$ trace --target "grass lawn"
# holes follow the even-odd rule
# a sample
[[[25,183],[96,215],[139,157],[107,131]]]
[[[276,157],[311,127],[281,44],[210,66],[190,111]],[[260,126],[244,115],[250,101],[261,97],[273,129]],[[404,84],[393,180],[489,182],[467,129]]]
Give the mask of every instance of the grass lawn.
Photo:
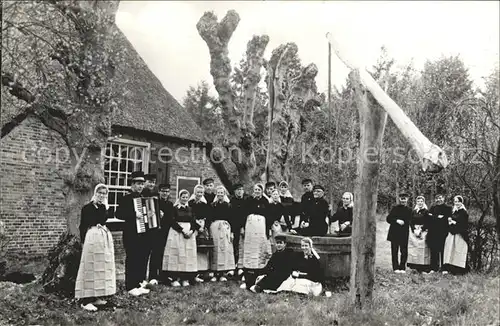
[[[239,289],[237,282],[203,284],[187,288],[175,288],[159,286],[145,296],[132,298],[124,293],[123,281],[118,281],[119,292],[112,300],[115,306],[91,313],[82,310],[74,302],[43,293],[39,284],[34,283],[23,286],[0,282],[0,325],[195,325],[474,325],[499,325],[499,277],[474,274],[458,277],[447,275],[393,274],[390,269],[390,249],[385,239],[387,228],[386,223],[379,223],[377,247],[377,274],[373,305],[362,312],[355,312],[348,303],[348,293],[340,283],[331,297],[308,298],[291,294],[270,295],[253,293]],[[40,272],[40,263],[32,262],[23,269]]]

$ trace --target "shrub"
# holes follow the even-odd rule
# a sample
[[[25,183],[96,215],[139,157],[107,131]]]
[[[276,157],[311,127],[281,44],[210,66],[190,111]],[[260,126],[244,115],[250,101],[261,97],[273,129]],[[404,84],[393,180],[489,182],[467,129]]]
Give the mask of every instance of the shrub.
[[[67,233],[63,233],[58,242],[48,253],[48,265],[43,274],[42,279],[43,288],[48,293],[55,293],[61,296],[68,297],[74,297],[75,284],[81,257],[82,247],[80,242],[77,236]]]
[[[499,253],[497,233],[495,220],[487,217],[482,220],[471,216],[469,223],[469,247],[468,258],[469,266],[472,270],[480,272],[491,272],[499,268]]]
[[[0,276],[3,276],[6,270],[6,262],[7,248],[8,240],[6,235],[3,221],[0,220]]]

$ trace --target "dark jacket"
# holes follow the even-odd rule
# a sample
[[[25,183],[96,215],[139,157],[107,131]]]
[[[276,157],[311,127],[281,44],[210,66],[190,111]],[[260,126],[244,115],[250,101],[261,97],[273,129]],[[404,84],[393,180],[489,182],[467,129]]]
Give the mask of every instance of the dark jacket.
[[[81,211],[81,216],[79,229],[80,233],[80,239],[82,244],[84,243],[85,237],[88,230],[92,227],[98,224],[105,225],[107,218],[107,210],[103,204],[97,204],[97,208],[92,201],[84,206]]]
[[[337,221],[339,222],[339,225],[344,223],[349,221],[352,225],[353,217],[353,207],[347,207],[347,208],[342,205],[340,205],[337,210],[333,215],[331,221],[331,223]]]
[[[440,205],[436,205],[431,207],[429,211],[428,220],[428,233],[426,238],[428,246],[432,249],[437,250],[443,250],[444,245],[446,237],[448,234],[449,227],[448,224],[448,217],[452,217],[452,208],[444,203]],[[442,217],[438,216],[442,215]]]
[[[211,205],[213,202],[215,198],[216,194],[214,193],[205,193],[204,196],[207,202],[207,204]]]
[[[247,205],[248,211],[248,215],[252,214],[261,215],[265,217],[266,223],[266,236],[269,236],[269,230],[270,230],[273,223],[269,217],[268,218],[268,213],[269,201],[263,196],[258,199],[253,197],[248,199]],[[245,222],[246,224],[246,219]]]
[[[174,212],[174,210],[173,203],[168,200],[164,200],[160,198],[159,199],[159,206],[160,210],[164,212],[163,218],[161,218],[160,227],[167,232],[170,227],[170,224],[173,218]]]
[[[309,227],[305,229],[301,229],[300,233],[307,236],[321,236],[326,235],[328,228],[327,224],[326,219],[330,214],[328,202],[323,198],[314,198],[311,205],[309,215],[309,219],[304,221],[309,222]]]
[[[238,198],[235,196],[230,199],[231,203],[232,227],[234,226],[234,232],[240,232],[238,230],[244,227],[246,222],[246,219],[248,215],[248,196],[244,195],[242,198]]]
[[[283,204],[278,202],[279,203],[269,203],[268,208],[268,217],[270,221],[271,225],[276,221],[280,222],[281,217],[284,215],[285,211]]]
[[[231,208],[231,204],[226,202],[218,202],[218,201],[211,204],[212,210],[212,217],[208,220],[210,225],[213,221],[220,220],[228,221],[230,223],[231,227],[231,229],[232,233],[234,229],[233,224],[232,212]]]
[[[301,219],[300,217],[300,222],[304,221],[308,221],[310,217],[312,208],[314,202],[314,198],[312,190],[311,192],[307,192],[305,193],[301,196],[300,209],[300,213]]]
[[[141,193],[142,197],[157,197],[158,199],[158,195],[159,196],[157,192],[153,191],[148,188],[144,188],[142,192]]]
[[[208,229],[209,227],[210,221],[212,214],[211,206],[208,203],[210,202],[205,203],[200,201],[198,202],[197,203],[195,199],[191,199],[193,200],[188,201],[188,206],[192,208],[192,213],[195,220],[205,220],[205,228]],[[197,227],[199,228],[202,226],[200,225]]]
[[[296,212],[296,208],[295,206],[296,204],[293,198],[294,197],[290,197],[280,196],[281,204],[283,205],[284,211],[283,213],[285,222],[289,230],[290,229],[291,229],[295,219]]]
[[[429,213],[427,209],[423,208],[419,210],[414,210],[412,211],[412,215],[410,223],[410,227],[412,231],[415,231],[415,226],[418,225],[422,226],[422,231],[424,231],[428,229],[428,223]]]
[[[411,220],[412,212],[411,208],[403,205],[398,204],[392,208],[389,214],[386,219],[390,226],[387,239],[388,241],[402,243],[400,244],[408,243],[409,229],[409,225]],[[404,221],[404,225],[399,225],[396,221],[399,219]]]
[[[266,289],[275,290],[289,277],[293,270],[293,263],[297,254],[289,248],[286,248],[282,251],[277,251],[273,253],[265,268],[263,269],[262,274],[267,274],[258,284],[262,289]]]
[[[450,224],[449,227],[449,233],[454,234],[452,235],[459,234],[460,234],[464,240],[468,243],[469,239],[468,234],[468,216],[469,218],[467,211],[464,209],[460,209],[452,213],[452,220],[456,222],[456,224]]]
[[[184,222],[189,223],[191,224],[190,229],[191,230],[195,231],[200,229],[200,225],[196,224],[195,216],[193,212],[193,209],[188,205],[189,206],[181,207],[174,207],[174,211],[173,218],[170,224],[173,229],[178,232],[182,232],[182,227],[177,223]]]
[[[140,235],[137,233],[136,214],[133,199],[141,197],[141,194],[137,192],[131,192],[121,198],[115,213],[115,218],[125,221],[124,225],[123,236],[123,240],[125,246],[130,240],[133,244],[133,241]]]
[[[298,271],[302,273],[306,273],[306,275],[300,275],[299,278],[304,278],[310,280],[314,282],[324,282],[324,274],[321,267],[320,262],[317,258],[313,256],[305,258],[303,252],[297,252],[294,259],[292,263],[293,264],[292,269],[294,271]]]
[[[293,265],[292,263],[295,257],[295,253],[292,249],[285,247],[285,249],[281,251],[277,251],[273,253],[267,264],[261,273],[264,274],[277,273],[286,275],[285,278],[289,276],[293,270]]]

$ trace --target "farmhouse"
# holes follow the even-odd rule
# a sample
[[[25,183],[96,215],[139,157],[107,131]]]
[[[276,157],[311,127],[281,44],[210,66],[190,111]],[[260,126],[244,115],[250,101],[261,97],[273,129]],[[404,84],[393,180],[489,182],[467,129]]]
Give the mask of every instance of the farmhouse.
[[[222,165],[212,163],[209,157],[211,146],[200,129],[183,108],[162,85],[121,31],[115,26],[117,35],[116,46],[125,49],[125,63],[117,68],[116,75],[117,87],[126,90],[118,100],[118,109],[113,119],[112,133],[104,152],[103,169],[106,183],[110,186],[109,204],[114,208],[118,200],[129,188],[129,177],[132,171],[141,169],[146,173],[157,173],[157,183],[170,183],[172,188],[171,197],[175,197],[178,190],[184,188],[192,192],[194,185],[209,177],[215,178],[215,183],[229,185]],[[43,255],[57,242],[59,237],[66,229],[63,174],[72,168],[69,157],[73,156],[77,159],[80,154],[73,151],[64,144],[59,135],[49,129],[36,118],[32,116],[21,117],[15,108],[2,100],[2,130],[0,166],[1,181],[0,208],[0,219],[3,223],[8,237],[7,249],[10,253],[34,256]],[[109,222],[115,233],[120,233],[121,222],[110,216]],[[121,235],[115,234],[116,247],[120,249]]]

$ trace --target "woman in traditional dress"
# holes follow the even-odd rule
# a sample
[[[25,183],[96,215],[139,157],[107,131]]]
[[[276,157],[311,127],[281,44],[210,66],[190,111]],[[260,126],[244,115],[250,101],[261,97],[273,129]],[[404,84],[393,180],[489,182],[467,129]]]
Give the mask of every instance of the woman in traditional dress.
[[[255,283],[256,278],[261,270],[266,266],[271,254],[271,245],[269,240],[270,234],[270,230],[272,223],[266,218],[269,201],[263,195],[264,187],[260,184],[256,184],[253,189],[253,198],[249,199],[247,209],[248,214],[244,230],[243,263],[245,283],[240,286],[242,288],[248,288]]]
[[[416,199],[416,204],[413,210],[410,222],[410,229],[408,245],[408,257],[407,266],[420,272],[428,272],[430,269],[430,250],[427,244],[426,238],[428,230],[428,226],[429,212],[423,196],[418,196]]]
[[[224,274],[225,273],[233,270],[235,266],[233,243],[234,236],[230,223],[232,217],[230,203],[226,190],[223,186],[216,187],[216,196],[212,205],[213,220],[211,220],[210,227],[210,233],[213,239],[214,246],[212,254],[211,269],[214,273],[214,275],[211,279],[212,282],[218,281],[228,281]]]
[[[179,193],[179,197],[174,204],[174,214],[168,236],[164,254],[163,265],[163,270],[169,273],[174,280],[171,286],[190,286],[189,280],[193,280],[198,271],[196,233],[201,227],[196,223],[192,209],[188,204],[189,192],[183,189]]]
[[[343,236],[347,236],[351,235],[352,231],[353,211],[353,194],[349,192],[345,192],[342,196],[342,204],[338,208],[336,212],[332,217],[331,223],[338,221],[338,227],[335,227],[332,233],[337,234]]]
[[[294,292],[308,295],[319,296],[323,290],[322,283],[324,279],[323,272],[320,265],[319,256],[313,247],[312,239],[307,237],[301,240],[301,247],[304,253],[297,254],[295,259],[291,262],[293,271],[289,277],[278,287],[277,292],[287,291],[290,292]]]
[[[294,213],[295,203],[293,197],[289,190],[289,184],[285,181],[281,181],[279,184],[279,189],[280,201],[284,208],[283,216],[280,221],[281,227],[283,232],[290,231],[292,228],[295,221],[295,211]]]
[[[465,274],[467,271],[468,234],[468,213],[463,203],[464,201],[463,196],[454,196],[454,205],[452,211],[452,216],[448,218],[449,232],[445,242],[444,251],[444,259],[443,274],[447,274],[449,272],[453,274]]]
[[[209,220],[211,216],[211,202],[206,201],[205,192],[205,187],[202,185],[197,185],[194,189],[193,193],[188,202],[188,204],[192,209],[193,214],[197,224],[201,227],[200,232],[197,233],[196,239],[198,248],[197,249],[197,255],[198,273],[194,280],[199,283],[204,282],[204,280],[214,275],[209,273],[210,265],[210,252],[209,241],[210,237],[209,232]]]
[[[107,302],[102,297],[110,296],[116,294],[116,278],[113,239],[111,233],[105,225],[107,218],[107,212],[109,208],[107,197],[108,195],[108,189],[106,185],[102,184],[98,184],[94,190],[94,194],[90,203],[86,204],[82,209],[81,213],[80,232],[80,238],[83,243],[83,249],[75,286],[75,299],[82,299],[82,306],[85,310],[92,311],[96,311],[98,305],[105,305]]]

